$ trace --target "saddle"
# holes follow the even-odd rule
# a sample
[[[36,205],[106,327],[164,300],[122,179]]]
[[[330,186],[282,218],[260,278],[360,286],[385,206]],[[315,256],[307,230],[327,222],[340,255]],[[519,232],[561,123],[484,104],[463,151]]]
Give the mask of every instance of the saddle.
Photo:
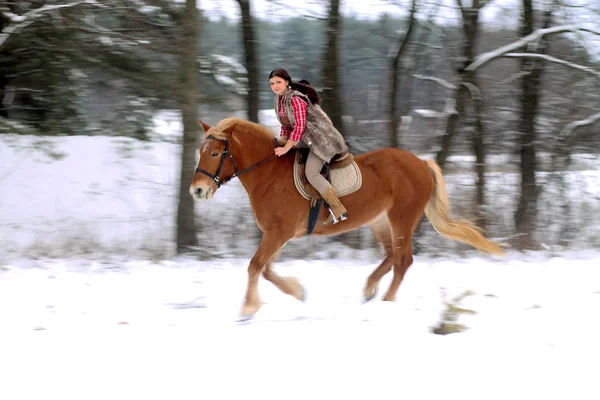
[[[325,164],[321,173],[331,184],[337,192],[338,197],[342,197],[349,194],[353,193],[361,188],[362,184],[362,176],[359,168],[354,159],[353,155],[348,152],[344,152],[333,157],[331,161]],[[305,236],[310,235],[313,231],[318,219],[322,205],[325,201],[318,192],[308,181],[305,174],[306,161],[310,150],[306,148],[300,148],[296,150],[294,162],[294,182],[298,191],[309,203],[310,208]]]
[[[362,177],[360,169],[356,163],[352,154],[348,152],[344,152],[333,157],[331,161],[324,166],[321,173],[332,185],[335,189],[339,198],[355,192],[361,188],[362,184]],[[312,204],[316,201],[322,199],[320,193],[307,181],[305,173],[305,164],[310,150],[306,148],[298,148],[296,152],[294,164],[294,183],[299,193]]]

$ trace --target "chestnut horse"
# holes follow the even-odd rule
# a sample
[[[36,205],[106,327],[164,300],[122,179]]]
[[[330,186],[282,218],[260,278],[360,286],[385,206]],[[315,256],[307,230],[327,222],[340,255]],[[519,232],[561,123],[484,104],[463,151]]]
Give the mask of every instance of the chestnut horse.
[[[250,318],[262,307],[258,291],[258,281],[260,273],[283,292],[304,301],[304,289],[296,278],[278,276],[272,269],[272,263],[288,240],[303,237],[307,231],[307,221],[310,203],[300,195],[295,186],[293,176],[294,150],[279,158],[274,155],[275,137],[265,126],[235,118],[228,118],[211,127],[199,121],[206,133],[200,152],[199,163],[189,191],[195,200],[209,200],[214,196],[221,184],[237,176],[247,192],[257,224],[263,233],[262,239],[248,266],[247,290],[240,318]],[[362,173],[362,188],[341,198],[348,211],[348,219],[335,224],[317,224],[312,235],[333,235],[356,229],[366,224],[370,224],[376,238],[384,246],[386,257],[367,279],[363,294],[366,302],[375,296],[380,279],[393,268],[393,279],[383,300],[394,301],[399,286],[408,268],[413,262],[411,241],[414,229],[424,213],[437,231],[444,236],[470,245],[483,252],[503,254],[501,247],[484,237],[479,229],[468,221],[452,219],[449,215],[449,202],[441,170],[433,160],[422,160],[409,152],[393,148],[384,148],[356,156],[355,160]],[[326,220],[329,211],[324,207],[318,220]]]

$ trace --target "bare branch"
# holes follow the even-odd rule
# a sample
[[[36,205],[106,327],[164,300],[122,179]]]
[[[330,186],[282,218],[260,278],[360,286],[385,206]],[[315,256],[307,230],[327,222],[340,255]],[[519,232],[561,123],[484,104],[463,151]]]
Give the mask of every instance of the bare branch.
[[[549,28],[539,29],[528,35],[514,42],[492,51],[481,54],[475,58],[473,62],[466,67],[465,70],[472,71],[482,66],[496,58],[502,57],[506,54],[522,48],[530,43],[534,43],[540,40],[543,36],[547,35],[570,32],[575,33],[579,31],[584,32],[592,33],[596,35],[600,35],[600,32],[580,27],[576,25],[565,25]]]
[[[455,90],[457,89],[457,87],[444,79],[432,76],[428,76],[417,74],[412,74],[411,76],[417,79],[435,82],[448,89]]]
[[[517,80],[521,78],[530,74],[531,74],[531,71],[527,71],[523,70],[507,78],[500,82],[501,85],[507,84]]]
[[[440,50],[444,49],[446,47],[439,45],[434,45],[427,42],[413,41],[411,41],[411,43],[417,45],[422,46],[422,47],[431,49]]]
[[[456,2],[460,10],[463,21],[465,18],[465,9],[462,4],[462,0],[456,0]]]
[[[590,67],[584,66],[564,60],[544,54],[530,53],[506,53],[501,57],[516,58],[523,58],[540,59],[559,64],[563,65],[586,72],[600,78],[600,72]]]
[[[295,15],[302,18],[316,20],[326,21],[327,17],[304,12],[300,13],[295,5],[285,1],[275,0],[271,0],[269,3],[281,9],[286,10],[291,12]]]
[[[456,90],[459,88],[444,79],[432,76],[428,76],[417,74],[412,74],[410,75],[416,79],[435,82],[448,89],[452,90]],[[471,83],[467,82],[461,82],[460,85],[465,86],[469,91],[471,95],[471,98],[478,100],[482,98],[481,92],[479,88],[475,85]]]
[[[479,88],[474,84],[469,82],[461,82],[461,85],[465,86],[469,91],[472,99],[479,100],[483,99],[482,98],[481,92]]]
[[[22,15],[18,15],[4,11],[0,11],[6,17],[12,22],[8,25],[0,35],[0,49],[11,34],[17,33],[28,26],[47,13],[52,13],[60,9],[84,5],[88,5],[103,8],[109,8],[105,5],[101,4],[95,0],[83,0],[72,3],[57,5],[47,5],[30,11]]]
[[[581,120],[574,121],[565,126],[559,134],[558,139],[559,142],[563,142],[567,140],[567,139],[572,133],[577,128],[585,126],[590,125],[600,120],[600,112]]]

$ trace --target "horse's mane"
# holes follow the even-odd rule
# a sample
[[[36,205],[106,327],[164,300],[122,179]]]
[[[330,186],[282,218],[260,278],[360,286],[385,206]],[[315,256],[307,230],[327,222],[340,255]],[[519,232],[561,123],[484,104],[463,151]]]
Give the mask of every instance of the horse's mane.
[[[234,129],[230,135],[223,132],[226,129],[234,126],[240,130],[244,131],[244,136],[252,136],[256,139],[261,140],[268,140],[271,144],[273,141],[274,135],[268,128],[262,125],[249,121],[234,117],[226,118],[222,120],[214,127],[217,132],[211,132],[211,134],[220,139],[231,139],[238,129]],[[206,132],[205,137],[209,135]]]

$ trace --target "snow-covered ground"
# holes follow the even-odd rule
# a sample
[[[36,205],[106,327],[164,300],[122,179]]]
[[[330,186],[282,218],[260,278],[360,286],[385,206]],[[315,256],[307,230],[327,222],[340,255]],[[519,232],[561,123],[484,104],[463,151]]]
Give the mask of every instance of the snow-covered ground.
[[[20,261],[0,266],[0,398],[13,400],[172,399],[390,399],[600,399],[599,368],[600,347],[597,336],[600,326],[600,253],[589,251],[557,255],[531,254],[501,258],[430,259],[417,256],[401,287],[396,303],[384,303],[378,299],[362,305],[360,294],[365,280],[377,263],[340,259],[325,261],[310,260],[283,262],[275,266],[279,274],[298,277],[309,293],[305,304],[286,296],[262,279],[259,287],[264,305],[251,323],[235,322],[246,284],[247,258],[199,262],[183,259],[162,262],[132,261],[119,264],[74,260]],[[432,333],[448,300],[468,293],[457,305],[475,312],[458,316],[458,322],[469,328],[463,332],[443,336]],[[387,275],[380,286],[380,297],[392,278]]]

